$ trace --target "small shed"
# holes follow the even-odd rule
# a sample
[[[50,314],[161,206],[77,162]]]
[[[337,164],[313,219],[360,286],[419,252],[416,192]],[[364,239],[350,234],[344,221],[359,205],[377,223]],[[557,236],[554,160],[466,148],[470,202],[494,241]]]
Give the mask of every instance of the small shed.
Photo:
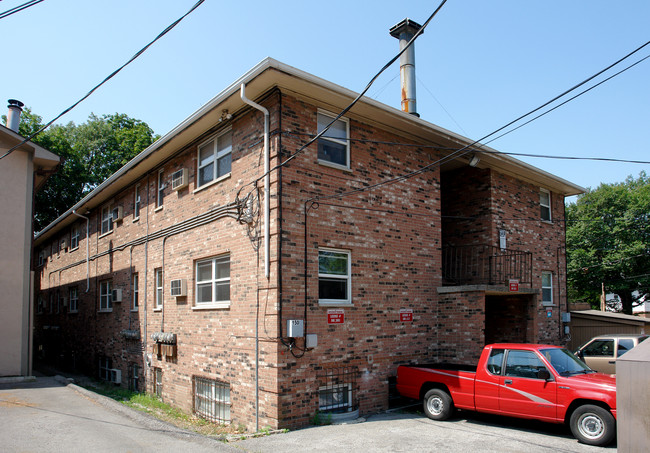
[[[646,452],[650,443],[650,393],[648,389],[650,385],[650,340],[646,340],[622,356],[617,359],[617,424],[618,452]]]
[[[604,312],[596,310],[582,310],[578,311],[571,311],[571,318],[570,327],[571,339],[568,346],[569,350],[574,350],[595,336],[609,334],[646,334],[650,333],[650,318],[647,318],[619,313],[608,312]]]

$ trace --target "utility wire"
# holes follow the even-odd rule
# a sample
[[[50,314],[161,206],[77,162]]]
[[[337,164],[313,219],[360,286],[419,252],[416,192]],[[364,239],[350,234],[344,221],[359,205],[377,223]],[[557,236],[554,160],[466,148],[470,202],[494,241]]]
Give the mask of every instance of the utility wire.
[[[191,7],[189,11],[175,21],[166,28],[155,38],[135,54],[124,64],[114,71],[79,100],[59,114],[59,115],[18,144],[8,150],[4,155],[0,156],[1,160],[23,145],[41,133],[60,118],[69,112],[95,92],[99,88],[111,79],[146,51],[151,46],[175,27],[186,17],[199,7],[205,0],[200,0]]]
[[[16,13],[24,10],[41,2],[45,0],[32,0],[17,6],[1,13],[0,14],[0,19],[7,17]]]

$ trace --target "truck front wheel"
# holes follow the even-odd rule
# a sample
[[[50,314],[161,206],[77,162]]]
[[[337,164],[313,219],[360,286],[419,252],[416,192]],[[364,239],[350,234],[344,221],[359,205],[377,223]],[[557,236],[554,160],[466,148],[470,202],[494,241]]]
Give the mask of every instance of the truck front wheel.
[[[599,446],[603,446],[609,444],[613,439],[616,433],[615,420],[612,414],[607,410],[601,407],[594,405],[584,405],[577,408],[570,417],[570,427],[573,434],[580,442],[590,445]]]
[[[453,409],[453,401],[450,395],[446,391],[439,389],[431,389],[425,394],[423,407],[424,406],[424,413],[430,418],[434,420],[446,420],[452,415]]]

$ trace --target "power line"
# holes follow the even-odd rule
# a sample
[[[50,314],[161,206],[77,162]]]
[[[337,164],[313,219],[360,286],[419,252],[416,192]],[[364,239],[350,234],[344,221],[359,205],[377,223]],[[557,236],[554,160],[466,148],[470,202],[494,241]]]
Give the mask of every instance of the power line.
[[[16,13],[24,10],[41,2],[45,0],[32,0],[17,6],[1,13],[0,14],[0,19],[7,17]]]
[[[99,88],[111,79],[146,51],[151,46],[179,24],[182,20],[190,14],[202,4],[206,0],[200,0],[190,8],[191,9],[167,27],[149,43],[137,52],[125,63],[113,72],[93,88],[79,100],[62,112],[56,117],[18,144],[8,150],[4,155],[0,156],[1,160],[23,145],[44,131],[56,121],[69,112],[95,92]]]

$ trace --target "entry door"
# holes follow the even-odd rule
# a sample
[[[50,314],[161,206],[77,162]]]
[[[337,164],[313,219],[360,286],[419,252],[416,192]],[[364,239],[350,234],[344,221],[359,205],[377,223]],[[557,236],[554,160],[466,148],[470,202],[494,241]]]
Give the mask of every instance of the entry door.
[[[500,408],[503,413],[552,420],[556,418],[557,403],[556,382],[537,378],[538,370],[547,368],[534,351],[508,350],[505,368],[499,392],[500,398]]]

